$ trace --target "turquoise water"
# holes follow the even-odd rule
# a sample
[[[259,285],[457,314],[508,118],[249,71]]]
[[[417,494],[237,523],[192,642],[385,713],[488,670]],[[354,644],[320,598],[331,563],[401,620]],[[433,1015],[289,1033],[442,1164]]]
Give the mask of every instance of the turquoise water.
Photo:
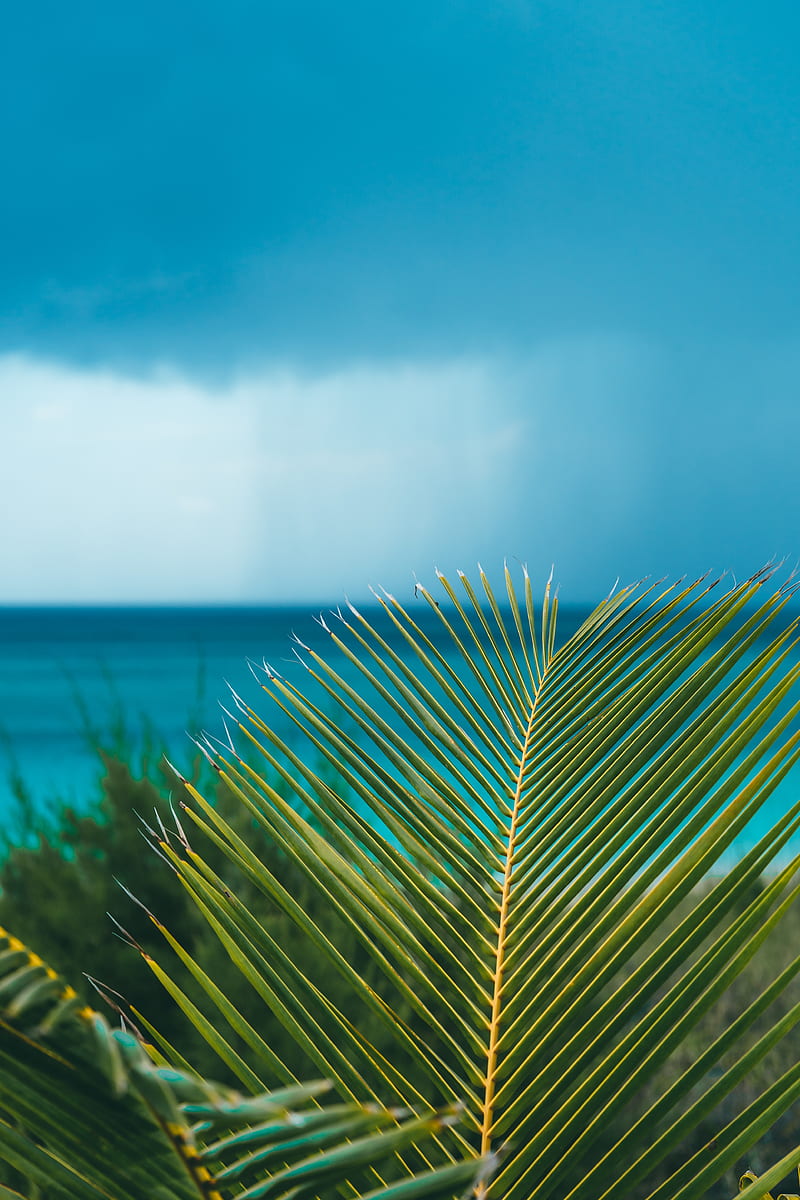
[[[133,742],[140,745],[145,727],[178,765],[188,762],[192,749],[186,729],[223,733],[218,701],[231,706],[226,680],[284,737],[294,737],[291,722],[261,694],[246,660],[267,661],[290,680],[307,689],[310,677],[292,653],[292,633],[324,653],[330,652],[330,638],[313,619],[318,610],[294,608],[0,608],[0,818],[8,812],[12,799],[10,772],[17,769],[37,806],[45,810],[56,797],[82,807],[96,796],[100,765],[91,744],[93,730],[108,742],[123,721]],[[797,793],[797,772],[775,794],[737,847],[739,851],[775,820]],[[439,626],[435,616],[422,602],[412,604],[413,618],[431,632]],[[561,637],[569,636],[585,614],[577,609],[559,613]],[[356,672],[345,664],[342,672],[354,681]],[[394,646],[405,654],[405,643],[395,637]]]

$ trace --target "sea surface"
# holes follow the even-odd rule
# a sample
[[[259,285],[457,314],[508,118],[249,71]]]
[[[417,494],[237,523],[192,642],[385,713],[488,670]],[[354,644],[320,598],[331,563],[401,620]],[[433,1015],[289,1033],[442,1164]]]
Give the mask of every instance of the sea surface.
[[[204,729],[223,735],[221,704],[231,707],[229,684],[284,737],[294,737],[291,721],[265,699],[249,664],[266,663],[306,690],[310,683],[308,673],[295,656],[293,637],[329,656],[331,639],[315,620],[319,609],[272,607],[0,607],[0,819],[9,818],[15,807],[13,778],[22,779],[36,809],[44,812],[64,802],[86,810],[97,797],[102,768],[95,747],[98,742],[110,747],[124,742],[138,755],[145,744],[165,749],[177,766],[188,764],[193,749],[189,734]],[[740,854],[798,793],[800,774],[795,770],[776,792],[735,848]],[[560,637],[568,637],[586,614],[579,609],[559,611]],[[438,625],[435,615],[421,601],[409,608],[415,620],[431,633]],[[337,668],[353,682],[358,677],[355,670],[337,655]],[[392,643],[401,655],[407,653],[403,640],[396,636]]]
[[[263,709],[260,690],[249,664],[270,663],[277,671],[305,685],[307,673],[293,653],[293,634],[320,650],[330,640],[314,619],[320,610],[273,607],[136,607],[0,607],[0,815],[11,801],[10,772],[17,773],[37,803],[44,806],[59,798],[81,806],[95,795],[100,767],[95,745],[130,744],[138,755],[146,743],[163,746],[177,766],[187,762],[193,750],[189,735],[204,729],[223,735],[221,704],[231,707],[229,683],[241,697]],[[271,712],[270,721],[281,723],[281,712]],[[283,717],[284,732],[290,732],[288,721]]]

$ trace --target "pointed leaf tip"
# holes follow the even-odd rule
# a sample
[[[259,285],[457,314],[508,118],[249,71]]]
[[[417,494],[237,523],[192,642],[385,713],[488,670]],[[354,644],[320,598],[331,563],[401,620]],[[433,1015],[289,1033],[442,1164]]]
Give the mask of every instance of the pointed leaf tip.
[[[299,651],[298,647],[292,647],[292,652],[298,663],[304,667],[308,671],[312,670],[310,666],[302,656]]]
[[[186,785],[187,779],[169,759],[164,755],[163,760],[167,766],[179,780],[181,784]]]

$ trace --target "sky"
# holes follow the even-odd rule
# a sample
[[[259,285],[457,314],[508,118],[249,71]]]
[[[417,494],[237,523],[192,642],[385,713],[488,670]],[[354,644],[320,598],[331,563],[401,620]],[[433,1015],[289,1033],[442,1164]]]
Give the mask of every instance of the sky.
[[[410,0],[403,5],[311,0],[119,4],[31,2],[6,12],[0,47],[0,122],[4,183],[0,193],[0,471],[6,499],[0,517],[0,602],[313,602],[367,596],[370,583],[407,593],[416,577],[520,559],[543,585],[552,565],[565,603],[599,600],[617,579],[729,570],[740,578],[773,557],[800,558],[797,491],[800,442],[800,73],[797,69],[800,11],[789,2],[582,0]]]

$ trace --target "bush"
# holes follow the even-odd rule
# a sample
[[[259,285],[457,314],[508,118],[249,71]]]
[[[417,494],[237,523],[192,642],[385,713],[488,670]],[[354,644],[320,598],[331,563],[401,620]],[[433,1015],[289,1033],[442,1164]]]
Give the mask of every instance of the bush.
[[[307,1071],[307,1060],[286,1041],[282,1027],[259,1005],[254,1007],[254,997],[189,898],[174,872],[143,841],[143,823],[157,827],[160,820],[172,825],[181,800],[180,789],[167,786],[165,774],[158,769],[139,775],[128,758],[97,748],[104,770],[97,795],[81,810],[60,802],[43,824],[34,815],[35,809],[20,779],[14,783],[20,805],[15,844],[8,844],[0,869],[0,925],[11,930],[70,980],[95,1006],[99,1000],[91,979],[102,985],[106,998],[126,1009],[130,1000],[167,1040],[180,1046],[182,1055],[201,1073],[220,1077],[220,1061],[194,1031],[147,965],[144,956],[162,954],[164,941],[147,912],[166,923],[172,933],[246,1016],[256,1017],[265,1040],[279,1041],[292,1069]],[[326,995],[337,995],[340,980],[301,940],[293,923],[261,895],[246,878],[236,876],[225,859],[210,849],[210,858],[280,942],[317,978]],[[212,792],[217,806],[248,840],[271,870],[306,906],[315,904],[315,896],[301,872],[273,847],[222,785]],[[326,909],[315,916],[350,959],[368,967],[357,940]],[[192,980],[182,981],[192,995]]]

